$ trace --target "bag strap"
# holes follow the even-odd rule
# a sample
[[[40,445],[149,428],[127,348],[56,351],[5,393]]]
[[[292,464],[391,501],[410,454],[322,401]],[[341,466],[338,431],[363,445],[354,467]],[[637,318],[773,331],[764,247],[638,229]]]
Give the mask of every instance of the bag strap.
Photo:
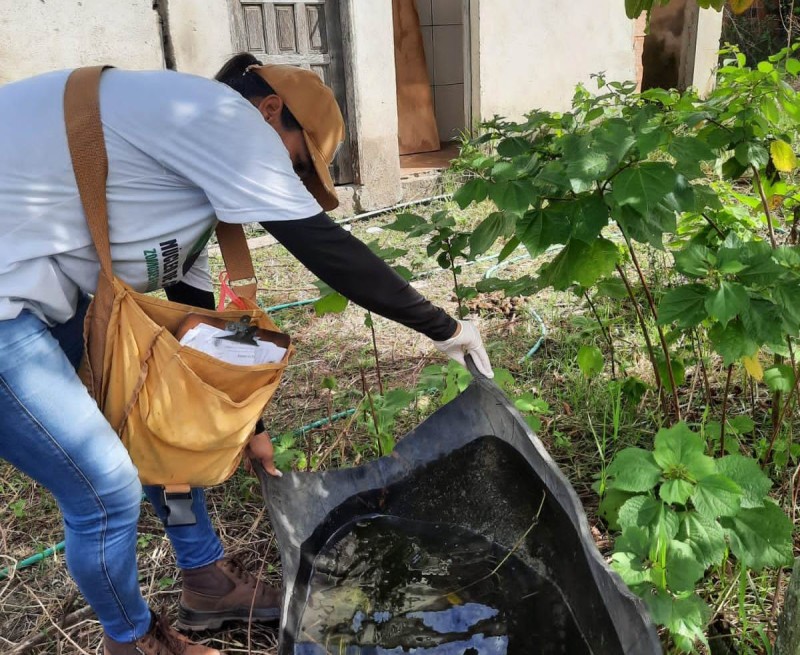
[[[67,81],[64,94],[64,110],[67,138],[74,174],[90,232],[98,257],[102,274],[110,281],[113,277],[109,235],[106,190],[108,160],[101,121],[99,101],[100,76],[109,66],[94,66],[73,70]],[[251,257],[242,226],[237,224],[218,223],[216,231],[221,251],[231,282],[253,280],[236,287],[237,294],[255,301],[257,286]]]

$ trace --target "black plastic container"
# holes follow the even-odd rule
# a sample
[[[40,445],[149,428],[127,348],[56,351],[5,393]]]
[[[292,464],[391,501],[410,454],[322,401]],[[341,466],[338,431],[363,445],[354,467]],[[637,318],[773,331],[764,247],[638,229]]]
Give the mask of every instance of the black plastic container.
[[[262,485],[281,553],[284,589],[279,655],[318,655],[326,652],[371,655],[406,653],[460,655],[524,655],[564,653],[570,655],[654,655],[663,652],[653,625],[642,603],[607,566],[595,546],[576,493],[500,388],[486,378],[476,378],[459,397],[440,409],[400,441],[392,454],[355,468],[314,473],[290,473],[279,479],[260,474]],[[378,606],[393,578],[380,570],[367,573],[383,587],[378,599],[369,598],[374,617],[358,609],[359,601],[336,600],[337,613],[354,616],[350,634],[364,634],[363,621],[371,622],[369,637],[349,645],[337,641],[334,647],[302,637],[304,622],[312,581],[330,580],[331,589],[348,575],[347,568],[356,566],[353,552],[362,534],[374,540],[383,529],[393,536],[386,543],[412,543],[393,558],[402,558],[409,548],[424,551],[424,557],[447,561],[444,570],[457,577],[450,579],[428,571],[421,581],[440,585],[443,596],[429,607],[444,616],[475,609],[477,620],[460,634],[432,632],[404,598],[421,577],[386,559],[387,569],[399,569],[402,584],[397,617]],[[481,549],[502,567],[484,580],[469,582],[460,568],[464,544]],[[472,602],[479,591],[497,600],[495,615]],[[406,633],[420,625],[417,641]],[[539,593],[539,605],[528,603]],[[484,589],[493,582],[501,589]],[[454,587],[449,595],[444,581]]]

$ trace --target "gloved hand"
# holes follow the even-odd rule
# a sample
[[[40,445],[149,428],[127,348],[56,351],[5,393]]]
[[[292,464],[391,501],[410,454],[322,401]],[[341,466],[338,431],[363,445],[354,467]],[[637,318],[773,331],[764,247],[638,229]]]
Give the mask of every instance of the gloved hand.
[[[489,378],[493,378],[494,376],[488,356],[482,342],[480,333],[474,323],[459,320],[455,335],[446,341],[434,341],[434,345],[438,350],[459,363],[465,366],[465,355],[470,354],[476,367],[480,373]]]

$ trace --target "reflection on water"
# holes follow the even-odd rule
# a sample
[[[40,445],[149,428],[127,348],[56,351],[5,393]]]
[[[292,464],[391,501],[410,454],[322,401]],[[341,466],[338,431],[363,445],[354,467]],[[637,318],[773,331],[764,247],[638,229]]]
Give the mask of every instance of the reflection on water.
[[[556,587],[517,558],[479,535],[449,525],[426,523],[386,516],[372,516],[347,525],[334,535],[315,560],[308,596],[294,644],[293,655],[544,655],[557,654],[582,655],[591,653]]]

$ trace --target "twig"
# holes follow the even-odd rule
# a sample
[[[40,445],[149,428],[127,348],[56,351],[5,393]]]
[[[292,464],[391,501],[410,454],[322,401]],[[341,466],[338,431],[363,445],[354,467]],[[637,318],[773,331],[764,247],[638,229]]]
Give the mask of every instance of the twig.
[[[725,239],[725,235],[726,236],[713,220],[704,212],[702,212],[701,215],[718,234],[721,238]]]
[[[761,180],[760,173],[755,165],[751,165],[754,175],[754,180],[758,189],[767,221],[770,242],[773,249],[777,248],[777,242],[775,236],[771,213],[769,207],[769,203],[766,197]]]
[[[47,639],[50,633],[48,629],[46,628],[39,631],[32,637],[18,644],[12,650],[7,651],[6,655],[23,655],[39,645]],[[64,616],[61,622],[61,628],[66,629],[79,622],[92,616],[94,612],[90,606],[85,606],[77,610]]]
[[[383,455],[383,450],[380,438],[379,424],[378,423],[376,412],[372,396],[367,386],[363,367],[359,366],[363,393],[365,394],[369,402],[371,414],[372,417],[376,435],[376,441],[378,449],[378,453],[381,458]]]
[[[793,364],[793,372],[795,377],[795,381],[794,385],[785,399],[783,407],[776,426],[774,428],[770,440],[769,446],[765,455],[762,467],[766,467],[772,454],[775,442],[780,431],[780,428],[784,421],[787,413],[792,404],[792,402],[797,395],[798,389],[800,385],[800,372],[794,364],[794,355],[791,346],[791,342],[788,337],[787,339]]]
[[[727,375],[723,398],[720,434],[720,455],[721,457],[725,455],[725,439],[726,417],[727,405],[729,390],[733,368],[733,364],[728,366]]]
[[[671,385],[671,390],[675,412],[675,417],[676,421],[681,421],[681,414],[677,388],[668,347],[662,327],[658,323],[658,312],[652,295],[636,256],[632,243],[623,231],[623,236],[627,243],[632,263],[633,263],[643,287],[651,313],[655,322],[657,331],[662,349],[664,354],[668,377]]]
[[[626,287],[627,292],[633,304],[645,341],[652,367],[654,372],[654,376],[659,393],[664,414],[668,416],[668,410],[662,382],[661,378],[655,358],[653,346],[649,334],[647,330],[645,321],[640,308],[636,300],[631,286],[620,265],[616,264],[616,269]]]
[[[91,655],[73,640],[69,635],[53,618],[50,612],[42,602],[38,596],[25,582],[20,579],[20,583],[28,592],[35,601],[41,608],[47,618],[55,629],[71,644],[75,647],[77,653],[84,655]],[[91,608],[88,613],[91,614]],[[78,612],[82,612],[84,608]]]
[[[608,344],[611,358],[612,378],[616,379],[615,353],[613,341],[610,332],[601,319],[598,312],[587,291],[584,290],[584,296]]]
[[[367,311],[372,340],[373,349],[373,353],[375,364],[379,391],[381,395],[385,394],[382,380],[380,362],[374,323],[371,312]]]

